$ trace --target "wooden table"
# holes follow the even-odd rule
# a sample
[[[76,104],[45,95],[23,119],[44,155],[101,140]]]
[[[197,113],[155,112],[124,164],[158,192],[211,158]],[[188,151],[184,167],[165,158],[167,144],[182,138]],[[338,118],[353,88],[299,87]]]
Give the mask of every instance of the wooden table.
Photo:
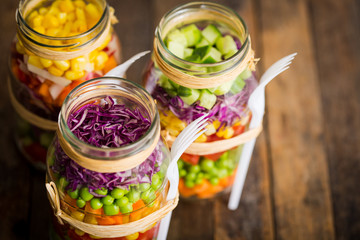
[[[299,52],[290,69],[278,77],[268,86],[266,94],[267,105],[263,132],[258,139],[246,181],[239,209],[233,212],[226,209],[228,196],[209,201],[190,202],[182,201],[173,214],[169,239],[354,239],[360,239],[360,44],[360,2],[355,0],[295,0],[291,1],[271,0],[223,0],[217,1],[231,7],[243,17],[248,25],[256,55],[262,59],[257,66],[260,74],[277,59],[294,52]],[[0,174],[0,239],[48,239],[48,226],[51,212],[46,198],[43,173],[33,170],[16,150],[12,138],[13,118],[5,82],[7,71],[7,56],[11,40],[15,33],[15,11],[18,0],[3,0],[0,9],[2,35],[0,47],[2,55],[0,69],[2,80],[0,99],[0,157],[1,161]],[[115,28],[121,39],[124,60],[140,51],[151,49],[155,26],[165,12],[186,1],[174,0],[110,0],[110,4],[115,7],[120,22]],[[131,68],[128,78],[140,82],[141,74],[147,59],[143,59]]]

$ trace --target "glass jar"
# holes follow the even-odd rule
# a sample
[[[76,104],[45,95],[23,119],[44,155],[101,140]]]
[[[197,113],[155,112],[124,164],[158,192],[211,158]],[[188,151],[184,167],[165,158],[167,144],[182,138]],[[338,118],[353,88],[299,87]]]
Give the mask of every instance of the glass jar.
[[[174,139],[190,122],[207,113],[209,114],[210,123],[207,127],[207,131],[202,135],[187,149],[178,162],[180,178],[179,190],[182,197],[195,198],[210,198],[228,189],[232,184],[244,141],[242,133],[247,130],[251,113],[247,107],[248,98],[258,84],[255,74],[254,52],[252,51],[250,37],[244,21],[233,11],[226,7],[215,3],[193,2],[181,6],[167,13],[161,20],[155,31],[154,48],[152,59],[145,70],[144,81],[145,87],[157,101],[160,114],[162,131],[166,136],[170,146]]]
[[[47,157],[47,182],[55,183],[59,198],[61,211],[70,217],[85,223],[101,226],[126,224],[143,218],[161,208],[165,204],[168,188],[166,173],[171,158],[166,144],[160,136],[160,120],[155,103],[149,94],[139,86],[127,80],[118,78],[99,78],[84,83],[72,90],[64,102],[59,117],[59,127],[55,138],[49,149]],[[141,125],[145,122],[149,122],[147,131],[130,142],[119,147],[96,146],[79,139],[74,126],[70,124],[76,114],[82,109],[87,109],[82,120],[85,124],[90,124],[89,116],[93,110],[89,110],[88,105],[103,108],[96,114],[101,121],[108,117],[107,127],[114,123],[113,117],[106,114],[115,114],[115,107],[122,105],[126,110],[116,113],[123,118],[133,118],[132,114],[139,115],[137,124],[129,120],[124,127],[134,124]],[[59,236],[63,239],[79,240],[84,239],[109,239],[111,238],[98,238],[91,234],[79,229],[74,225],[67,223],[62,225],[55,219],[53,236]],[[151,222],[151,226],[146,229],[138,229],[138,231],[123,237],[115,236],[111,239],[155,239],[157,234],[158,222]],[[81,136],[89,134],[101,124],[95,123],[91,130],[82,132]],[[115,137],[113,141],[120,143],[124,139]],[[93,134],[94,140],[97,134]]]
[[[74,87],[87,80],[102,76],[108,71],[120,63],[121,48],[119,40],[112,28],[112,24],[116,21],[113,9],[107,5],[106,0],[93,0],[89,1],[81,0],[21,0],[16,13],[17,29],[17,34],[11,46],[10,63],[9,90],[12,103],[18,115],[18,125],[15,132],[16,141],[19,148],[30,162],[45,170],[46,152],[56,129],[58,115],[62,104],[66,96]]]

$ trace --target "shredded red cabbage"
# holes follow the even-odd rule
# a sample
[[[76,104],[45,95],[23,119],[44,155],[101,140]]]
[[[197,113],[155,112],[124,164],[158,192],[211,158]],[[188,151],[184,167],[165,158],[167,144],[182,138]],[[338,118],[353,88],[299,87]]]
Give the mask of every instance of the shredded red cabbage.
[[[254,73],[251,77],[245,80],[246,84],[243,90],[237,94],[233,95],[228,94],[219,96],[217,96],[217,100],[215,104],[211,110],[206,109],[199,105],[199,101],[190,106],[184,103],[182,99],[178,96],[173,97],[168,94],[163,88],[157,85],[152,91],[152,96],[160,102],[163,107],[170,109],[175,116],[184,121],[188,124],[204,114],[209,113],[209,120],[217,120],[221,122],[221,126],[231,126],[238,120],[246,115],[247,102],[251,94],[256,87],[257,83]]]

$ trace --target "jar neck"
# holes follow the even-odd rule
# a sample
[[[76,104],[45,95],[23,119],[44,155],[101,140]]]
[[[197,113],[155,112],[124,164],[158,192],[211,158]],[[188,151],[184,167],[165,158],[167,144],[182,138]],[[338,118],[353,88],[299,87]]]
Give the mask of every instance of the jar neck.
[[[44,0],[21,0],[18,8],[16,12],[17,32],[19,38],[23,43],[26,48],[35,54],[40,50],[44,49],[56,51],[77,51],[92,45],[97,39],[101,37],[104,32],[111,21],[110,16],[110,11],[108,6],[105,0],[96,0],[97,4],[101,7],[102,11],[101,17],[97,23],[92,27],[86,31],[77,35],[70,36],[64,37],[57,37],[45,35],[38,32],[33,29],[26,20],[26,17]]]
[[[157,50],[162,60],[168,64],[171,67],[194,76],[201,77],[205,77],[218,76],[230,71],[243,61],[246,55],[251,50],[250,39],[246,25],[239,15],[232,10],[219,4],[207,2],[193,2],[181,6],[172,10],[163,16],[155,32],[155,38],[157,39],[154,46]],[[172,29],[198,22],[217,22],[230,31],[230,33],[240,40],[241,46],[238,51],[231,57],[218,63],[194,63],[182,59],[173,54],[166,46],[164,42],[165,37]]]
[[[110,78],[102,78],[94,79],[80,85],[71,91],[63,103],[59,117],[58,125],[59,129],[58,134],[60,134],[70,146],[79,155],[97,160],[116,160],[128,158],[154,145],[160,139],[157,137],[160,130],[160,122],[159,117],[155,103],[150,95],[143,88],[136,84],[125,79],[112,77]],[[71,131],[68,125],[68,121],[70,114],[86,104],[102,104],[104,99],[109,96],[115,101],[115,104],[122,104],[132,110],[136,108],[145,117],[151,121],[151,125],[145,134],[139,139],[132,143],[116,148],[101,148],[90,145],[77,138]]]

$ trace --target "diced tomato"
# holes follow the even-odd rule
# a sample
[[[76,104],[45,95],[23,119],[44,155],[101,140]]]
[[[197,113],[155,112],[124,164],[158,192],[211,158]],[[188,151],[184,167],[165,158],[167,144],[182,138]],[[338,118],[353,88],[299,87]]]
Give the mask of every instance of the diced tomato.
[[[239,135],[243,133],[245,129],[245,126],[243,125],[238,125],[233,127],[234,131],[234,136]]]
[[[218,160],[220,156],[226,152],[227,151],[224,151],[222,152],[217,153],[206,155],[203,156],[209,159],[214,161]]]
[[[197,165],[200,159],[200,156],[198,155],[194,155],[183,153],[181,157],[180,158],[184,161],[188,163],[193,165]]]

